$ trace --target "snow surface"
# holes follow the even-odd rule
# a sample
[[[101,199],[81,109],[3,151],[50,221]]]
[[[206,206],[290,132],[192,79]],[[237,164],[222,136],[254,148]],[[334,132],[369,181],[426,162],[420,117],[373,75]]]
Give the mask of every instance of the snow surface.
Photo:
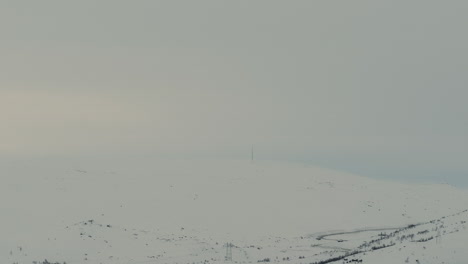
[[[408,184],[375,180],[346,173],[293,163],[208,160],[158,160],[79,165],[27,162],[2,164],[0,192],[0,263],[40,263],[46,259],[50,262],[89,263],[226,263],[226,243],[232,243],[232,263],[257,263],[265,260],[282,263],[468,263],[468,232],[466,228],[468,219],[468,192],[445,184]]]

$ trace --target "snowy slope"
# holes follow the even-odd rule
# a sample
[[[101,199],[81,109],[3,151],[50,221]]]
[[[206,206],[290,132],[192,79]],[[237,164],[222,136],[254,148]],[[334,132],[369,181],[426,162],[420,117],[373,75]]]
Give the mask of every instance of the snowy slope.
[[[227,242],[232,243],[232,260],[238,263],[256,263],[263,260],[288,263],[323,263],[336,259],[336,264],[353,260],[365,263],[419,263],[461,263],[468,258],[464,244],[468,241],[468,233],[465,222],[468,218],[468,192],[444,184],[416,185],[379,181],[345,173],[298,164],[262,162],[212,160],[208,161],[160,160],[159,161],[113,162],[102,164],[80,164],[8,163],[1,166],[0,209],[2,213],[0,229],[0,263],[30,263],[43,260],[73,263],[219,263],[225,261]]]

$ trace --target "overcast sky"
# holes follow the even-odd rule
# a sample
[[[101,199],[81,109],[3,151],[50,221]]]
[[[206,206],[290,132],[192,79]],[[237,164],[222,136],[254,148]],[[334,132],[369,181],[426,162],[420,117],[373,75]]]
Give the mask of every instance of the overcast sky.
[[[375,177],[445,181],[462,186],[468,184],[468,43],[468,1],[418,1],[84,1],[0,1],[0,155],[4,157],[150,155],[178,157],[210,157],[249,158],[251,144],[255,145],[257,158],[301,161]]]

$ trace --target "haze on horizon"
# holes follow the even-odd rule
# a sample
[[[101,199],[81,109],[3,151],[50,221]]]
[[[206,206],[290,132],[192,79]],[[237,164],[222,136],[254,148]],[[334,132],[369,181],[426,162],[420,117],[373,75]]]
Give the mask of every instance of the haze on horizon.
[[[445,182],[468,187],[468,105],[465,100],[468,96],[468,36],[466,32],[468,5],[466,1],[194,1],[87,1],[70,2],[56,1],[4,1],[0,3],[0,129],[2,137],[0,155],[4,161],[34,157],[111,157],[132,156],[249,158],[251,144],[255,145],[256,157],[263,159],[298,161],[379,178]]]

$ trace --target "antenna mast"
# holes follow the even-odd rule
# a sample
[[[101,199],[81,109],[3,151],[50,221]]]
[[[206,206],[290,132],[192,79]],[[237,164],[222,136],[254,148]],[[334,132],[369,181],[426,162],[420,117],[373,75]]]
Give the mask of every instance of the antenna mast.
[[[252,144],[251,151],[251,160],[253,163],[254,157],[254,147]]]

